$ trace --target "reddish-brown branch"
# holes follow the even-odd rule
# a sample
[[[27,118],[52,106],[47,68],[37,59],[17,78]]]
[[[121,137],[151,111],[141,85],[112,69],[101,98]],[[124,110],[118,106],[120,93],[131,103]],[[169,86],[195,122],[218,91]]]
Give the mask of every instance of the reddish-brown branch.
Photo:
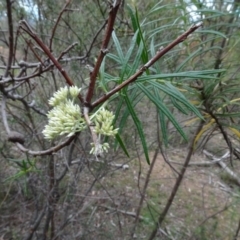
[[[202,26],[202,23],[194,25],[193,26],[181,35],[174,40],[174,41],[164,48],[163,48],[157,52],[155,56],[151,59],[143,66],[133,75],[127,80],[122,83],[106,94],[99,98],[99,99],[92,103],[91,107],[93,108],[104,102],[117,92],[118,92],[123,88],[133,82],[140,76],[151,66],[157,61],[174,47],[186,39],[187,37],[201,26]]]
[[[52,30],[52,32],[49,43],[49,49],[51,53],[52,51],[52,43],[54,35],[58,25],[63,13],[65,12],[68,5],[70,4],[71,0],[68,0],[60,13]]]
[[[21,22],[20,20],[20,25],[21,29],[22,29],[30,35],[36,42],[39,46],[49,58],[57,68],[65,79],[68,85],[70,86],[74,86],[74,84],[73,82],[68,75],[64,69],[61,65],[53,55],[50,51],[49,49],[40,39],[33,31],[29,25],[28,25],[26,21],[22,20]],[[79,98],[82,103],[84,102],[82,97],[79,93]]]
[[[28,46],[37,60],[42,64],[43,67],[44,65],[43,61],[42,61],[40,56],[39,56],[35,50],[33,45],[31,41],[32,40],[29,40],[25,39],[26,42]]]
[[[8,21],[9,35],[9,44],[8,42],[9,48],[8,61],[6,70],[4,76],[5,77],[7,77],[11,68],[13,56],[14,47],[13,32],[13,28],[12,11],[12,1],[8,0],[7,1],[7,17]]]
[[[22,144],[18,143],[17,142],[17,147],[23,152],[27,153],[34,156],[38,156],[49,155],[53,154],[53,153],[58,151],[64,147],[68,145],[72,142],[75,137],[76,136],[71,136],[73,137],[68,138],[66,141],[62,142],[58,145],[53,147],[46,150],[40,151],[35,151],[25,148]]]
[[[91,99],[92,99],[96,82],[97,76],[99,72],[100,67],[104,57],[106,54],[108,50],[107,49],[111,36],[113,29],[114,24],[116,17],[121,1],[122,0],[116,0],[110,11],[106,31],[105,37],[102,43],[101,49],[94,68],[90,75],[90,83],[87,94],[86,99],[86,103],[90,104]]]
[[[60,55],[57,59],[59,62],[61,60],[63,56],[76,46],[78,43],[76,42],[74,43],[68,47],[67,48],[67,49],[63,50],[65,51],[62,51]]]

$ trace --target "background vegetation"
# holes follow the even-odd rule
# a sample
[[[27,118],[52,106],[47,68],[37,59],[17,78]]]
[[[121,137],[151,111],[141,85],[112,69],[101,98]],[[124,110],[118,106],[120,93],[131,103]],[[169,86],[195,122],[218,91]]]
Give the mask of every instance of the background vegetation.
[[[238,239],[240,228],[239,202],[240,170],[239,84],[239,54],[240,50],[239,15],[240,4],[239,0],[223,1],[194,0],[148,1],[76,1],[29,0],[15,1],[0,1],[0,97],[1,101],[0,146],[0,239],[198,239]],[[52,141],[45,140],[42,132],[47,122],[47,112],[51,109],[48,100],[60,87],[74,85],[82,88],[79,105],[85,114],[85,120],[103,104],[115,114],[114,126],[119,129],[116,139],[106,138],[101,140],[109,143],[112,149],[102,157],[89,154],[94,136],[91,123],[87,129],[69,138],[62,136]]]

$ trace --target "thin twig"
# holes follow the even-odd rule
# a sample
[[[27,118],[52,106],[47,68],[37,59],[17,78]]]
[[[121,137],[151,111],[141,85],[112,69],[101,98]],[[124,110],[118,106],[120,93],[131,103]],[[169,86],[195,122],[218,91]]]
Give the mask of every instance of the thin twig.
[[[202,128],[205,122],[201,121],[197,129],[196,128],[195,136],[192,141],[191,144],[188,154],[185,160],[185,162],[176,180],[175,184],[169,197],[166,205],[164,209],[160,215],[156,224],[148,240],[153,240],[155,237],[158,231],[159,226],[160,227],[164,220],[168,212],[177,193],[179,188],[182,181],[187,168],[192,156],[194,149],[194,144],[196,136],[198,135]]]
[[[145,197],[148,185],[150,180],[151,174],[153,170],[153,168],[156,162],[159,151],[158,148],[155,151],[153,158],[153,160],[151,162],[150,167],[148,171],[144,185],[142,192],[140,192],[141,196],[138,206],[136,214],[136,218],[135,221],[134,226],[131,233],[132,239],[135,233],[135,230],[140,218],[140,214]]]
[[[160,120],[159,118],[159,114],[157,114],[157,137],[156,135],[157,138],[158,146],[162,155],[163,158],[167,165],[178,175],[179,175],[179,172],[174,168],[166,155],[164,150],[162,146],[162,143],[160,137],[160,128],[159,124]],[[158,113],[159,110],[157,108],[157,113]]]
[[[55,32],[59,23],[60,20],[63,14],[66,10],[67,6],[70,4],[71,0],[67,0],[66,4],[65,5],[58,16],[58,17],[52,30],[52,32],[49,43],[49,49],[51,53],[52,51],[52,44],[53,38],[55,34]]]
[[[233,240],[237,240],[238,238],[238,237],[240,230],[240,220],[239,218],[238,226],[235,234]]]
[[[9,0],[7,0],[7,17],[8,21],[9,35],[9,44],[8,42],[9,50],[7,66],[4,76],[5,77],[7,77],[11,68],[13,56],[14,46],[13,37],[14,39],[13,32],[13,28],[12,11],[12,6],[13,2]]]
[[[57,68],[65,79],[67,84],[70,86],[74,86],[74,84],[73,82],[68,75],[65,70],[53,55],[49,49],[40,39],[37,35],[31,28],[25,20],[21,20],[23,21],[20,21],[20,26],[22,30],[23,30],[31,36],[36,42],[39,46],[45,53]],[[84,101],[80,93],[78,97],[82,104]]]
[[[74,149],[76,145],[76,140],[77,142],[78,136],[79,136],[81,132],[80,132],[78,133],[77,133],[75,138],[71,144],[69,148],[69,151],[67,159],[68,159],[66,165],[65,163],[65,167],[61,174],[60,173],[59,177],[56,178],[56,183],[58,183],[59,185],[59,183],[64,177],[68,171],[69,167],[72,163],[72,156]]]
[[[3,124],[6,130],[6,131],[8,135],[10,133],[10,129],[8,124],[6,112],[6,98],[3,94],[2,98],[1,111]]]
[[[224,208],[217,212],[209,216],[202,221],[197,227],[198,228],[203,225],[210,219],[215,217],[219,214],[227,210],[228,208],[228,206],[225,206]],[[188,239],[189,240],[193,239],[194,235],[193,233]]]
[[[94,36],[89,48],[88,49],[86,55],[85,53],[85,57],[88,57],[91,51],[98,36],[105,27],[108,22],[109,21],[105,21],[103,24],[96,33],[95,36]]]
[[[83,112],[84,118],[87,124],[91,134],[94,146],[96,150],[95,149],[95,154],[98,158],[99,157],[103,154],[102,153],[100,145],[100,141],[98,137],[96,132],[94,131],[94,127],[89,117],[89,107],[84,106]]]
[[[62,142],[58,145],[53,147],[46,150],[40,151],[35,151],[25,148],[22,144],[18,143],[17,142],[17,147],[23,152],[30,154],[34,156],[40,156],[49,155],[53,154],[58,151],[64,147],[68,145],[72,142],[75,137],[75,135],[71,137],[66,140],[67,141]]]
[[[211,161],[208,161],[194,162],[189,163],[188,167],[194,166],[192,167],[197,166],[201,166],[199,167],[206,166],[210,166],[216,164],[217,164],[222,161],[229,157],[230,156],[230,152],[228,150],[223,156],[219,158],[215,157],[213,159],[215,160]],[[180,165],[182,165],[184,164],[176,161],[174,161],[170,160],[171,164],[172,163]],[[205,150],[203,152],[204,154],[212,157],[213,155],[209,153]]]
[[[32,239],[33,235],[37,229],[39,225],[40,224],[42,219],[45,214],[46,208],[47,208],[47,204],[46,204],[43,209],[41,213],[37,218],[35,222],[28,230],[29,233],[28,234],[24,239],[25,240],[30,240]]]
[[[67,53],[73,48],[77,45],[79,44],[76,42],[72,44],[63,51],[62,51],[60,55],[57,59],[59,62],[61,60],[63,56]]]

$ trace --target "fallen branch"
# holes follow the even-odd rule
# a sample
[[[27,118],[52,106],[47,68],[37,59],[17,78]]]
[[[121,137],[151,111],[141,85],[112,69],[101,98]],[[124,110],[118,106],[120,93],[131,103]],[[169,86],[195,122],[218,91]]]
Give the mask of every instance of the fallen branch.
[[[232,171],[225,163],[221,161],[217,161],[217,164],[223,168],[231,177],[231,178],[235,180],[238,186],[239,185],[240,187],[240,179],[237,175],[237,174]],[[211,153],[207,152],[209,151],[204,150],[203,153],[208,157],[212,158],[215,161],[220,159],[218,158]],[[221,158],[221,159],[229,157],[229,150],[228,152],[224,154]]]
[[[104,164],[108,165],[112,167],[121,168],[124,170],[128,170],[129,169],[129,165],[128,164],[114,163],[109,163],[103,160],[100,160],[95,158],[93,159],[88,160],[91,162],[95,162]],[[71,162],[71,165],[78,164],[83,162],[83,160],[75,160]],[[57,166],[61,164],[56,164],[56,166]]]
[[[188,167],[189,165],[189,167],[192,166],[192,167],[197,166],[201,167],[204,166],[210,166],[214,164],[218,163],[224,160],[230,156],[230,152],[228,150],[223,156],[219,158],[215,157],[213,161],[209,161],[193,162],[189,163]],[[183,163],[180,163],[175,161],[169,160],[170,163],[178,164],[179,165],[183,165]],[[202,152],[206,154],[205,155],[211,154],[209,153],[205,150]],[[205,151],[208,153],[203,152]]]
[[[109,207],[105,205],[100,205],[99,207],[105,208],[107,209],[121,213],[135,218],[137,217],[137,214],[134,212],[130,212],[125,210],[121,210],[116,208]],[[141,216],[140,217],[139,215],[139,218],[142,222],[145,218]]]

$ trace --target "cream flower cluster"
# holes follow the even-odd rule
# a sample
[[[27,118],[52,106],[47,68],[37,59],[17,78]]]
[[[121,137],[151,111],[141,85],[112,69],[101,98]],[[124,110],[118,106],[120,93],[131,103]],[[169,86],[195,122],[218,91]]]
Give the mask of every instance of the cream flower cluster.
[[[67,138],[73,135],[77,132],[81,131],[86,128],[86,124],[84,119],[82,118],[81,113],[80,107],[76,104],[74,102],[81,90],[81,89],[74,86],[71,87],[65,87],[56,92],[53,96],[49,101],[49,103],[53,108],[47,115],[49,120],[48,124],[43,131],[45,138],[50,140],[60,135],[67,134]],[[71,100],[67,98],[71,96]]]
[[[109,111],[104,108],[101,108],[97,113],[94,119],[95,125],[95,132],[98,134],[102,134],[108,136],[114,136],[117,134],[118,130],[119,129],[113,129],[113,125],[112,124],[114,117],[115,117],[113,113]]]
[[[91,143],[92,148],[90,152],[90,154],[93,154],[97,156],[101,155],[103,152],[108,152],[108,150],[110,147],[108,143],[98,144],[97,146],[93,143]]]
[[[45,138],[50,140],[55,138],[58,136],[66,134],[68,138],[73,135],[77,132],[84,130],[87,126],[85,119],[82,117],[81,110],[78,104],[75,104],[75,101],[81,90],[81,89],[75,86],[65,87],[61,88],[49,99],[49,104],[54,108],[48,112],[48,123],[43,130],[43,134]],[[94,143],[91,144],[92,146],[90,153],[98,155],[98,153],[107,152],[109,148],[109,144],[105,143],[101,144],[100,141],[102,135],[109,136],[114,136],[118,133],[118,129],[114,129],[112,123],[114,118],[114,114],[102,107],[96,112],[90,118],[95,124],[94,130],[98,136],[99,142],[96,147]]]
[[[107,110],[103,107],[99,109],[96,114],[93,115],[93,118],[95,125],[94,131],[98,134],[98,139],[100,143],[101,139],[101,135],[109,136],[113,136],[113,137],[117,134],[118,130],[118,127],[117,129],[113,129],[113,125],[112,124],[114,117],[115,117],[113,113]],[[92,147],[90,153],[96,155],[100,155],[104,152],[108,152],[108,150],[110,147],[108,143],[104,143],[102,144],[98,143],[97,147],[94,143],[91,143]]]

